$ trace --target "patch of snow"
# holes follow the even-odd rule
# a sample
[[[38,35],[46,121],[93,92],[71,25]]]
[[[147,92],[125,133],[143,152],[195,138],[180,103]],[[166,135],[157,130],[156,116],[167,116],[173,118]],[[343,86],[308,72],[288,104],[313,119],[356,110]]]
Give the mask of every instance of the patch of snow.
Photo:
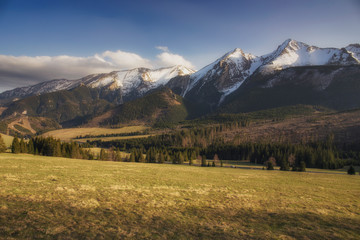
[[[348,61],[349,53],[342,50],[343,49],[329,48],[320,48],[312,46],[293,40],[289,39],[279,46],[273,53],[266,55],[262,56],[266,65],[265,70],[272,70],[270,69],[279,70],[284,69],[289,67],[300,66],[325,65],[328,64],[338,64],[345,65],[353,63]]]
[[[225,98],[227,96],[236,90],[244,83],[245,79],[244,80],[236,83],[232,86],[226,89],[224,89],[221,91],[222,93],[221,97],[219,101],[219,104],[221,104]]]
[[[185,90],[182,95],[183,97],[197,84],[199,80],[203,78],[207,75],[212,75],[214,72],[214,66],[221,60],[219,59],[214,62],[204,67],[198,71],[192,74],[191,75],[191,79],[190,83]]]
[[[360,44],[351,44],[345,48],[352,56],[353,58],[357,60],[358,63],[360,63]]]

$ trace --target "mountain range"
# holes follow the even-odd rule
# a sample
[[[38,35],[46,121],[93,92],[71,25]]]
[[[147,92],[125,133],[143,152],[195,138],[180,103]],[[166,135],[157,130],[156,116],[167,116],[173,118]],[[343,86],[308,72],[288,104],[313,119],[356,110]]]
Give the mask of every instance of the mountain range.
[[[233,113],[253,111],[281,106],[301,104],[319,105],[338,110],[356,108],[360,107],[360,45],[352,44],[344,48],[320,48],[290,39],[281,44],[271,53],[261,56],[256,56],[237,48],[225,54],[217,60],[197,71],[181,66],[157,69],[138,68],[130,70],[90,75],[77,80],[57,79],[30,86],[13,89],[0,94],[0,102],[2,106],[2,120],[22,116],[27,116],[49,118],[63,125],[73,126],[90,122],[101,124],[119,124],[130,119],[123,116],[130,105],[134,115],[142,116],[134,110],[144,113],[144,109],[153,109],[153,113],[147,113],[147,122],[155,118],[149,116],[168,116],[166,112],[177,112],[170,109],[182,105],[182,114],[175,118],[164,117],[179,120],[188,119],[212,113]],[[150,104],[155,105],[154,101],[137,100],[143,98],[153,99],[154,95],[170,102],[160,107],[150,107]],[[92,121],[93,118],[104,120]],[[139,104],[143,107],[134,107]],[[141,120],[138,116],[134,119]]]

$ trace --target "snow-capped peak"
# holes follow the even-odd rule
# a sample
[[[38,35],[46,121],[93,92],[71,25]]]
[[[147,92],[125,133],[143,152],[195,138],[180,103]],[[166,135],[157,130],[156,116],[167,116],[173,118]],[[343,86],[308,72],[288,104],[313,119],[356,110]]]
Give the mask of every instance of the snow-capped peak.
[[[54,80],[48,81],[31,86],[13,89],[0,94],[0,99],[10,99],[29,96],[36,94],[40,94],[53,92],[61,90],[69,90],[78,86],[85,86],[93,88],[103,88],[114,91],[115,90],[119,90],[125,96],[131,92],[135,91],[142,94],[150,90],[165,84],[171,79],[177,76],[182,76],[194,73],[195,71],[186,67],[180,65],[157,69],[137,68],[129,70],[115,71],[108,73],[94,74],[75,80],[68,80],[64,79],[60,80]]]
[[[194,70],[184,67],[186,66],[179,65],[175,65],[177,66],[172,67],[156,69],[155,70],[151,70],[145,71],[147,72],[142,75],[143,80],[148,82],[154,85],[155,86],[164,85],[171,79],[177,76],[183,76],[191,74],[195,72]]]
[[[107,74],[103,74],[91,79],[83,82],[85,85],[94,88],[99,88],[106,87],[112,90],[121,89],[123,94],[127,94],[135,89],[143,93],[149,90],[165,84],[171,79],[177,76],[182,76],[194,73],[194,71],[181,65],[156,69],[140,68],[130,69],[132,70],[115,71]]]
[[[242,49],[238,48],[233,49],[235,50],[229,52],[226,54],[221,58],[221,62],[228,61],[228,60],[234,62],[241,62],[245,60],[251,60],[256,58],[256,56],[249,53],[245,53]]]
[[[191,92],[196,94],[202,89],[211,89],[207,87],[210,84],[217,89],[221,95],[220,102],[228,95],[240,87],[249,76],[259,69],[261,74],[265,74],[291,67],[301,66],[324,65],[344,65],[359,64],[360,52],[360,44],[354,44],[347,46],[349,47],[339,49],[335,48],[320,48],[315,46],[311,46],[305,43],[292,39],[287,39],[269,54],[258,57],[249,53],[245,53],[242,49],[238,48],[228,52],[220,58],[190,76],[190,80],[182,92],[182,95],[185,96]],[[192,90],[195,89],[196,93]]]
[[[352,56],[354,58],[360,63],[360,44],[351,44],[349,45],[345,48]]]
[[[357,61],[349,52],[344,49],[328,48],[319,48],[315,46],[310,46],[306,44],[292,39],[288,39],[280,45],[278,47],[275,51],[267,55],[262,56],[264,67],[263,65],[262,69],[267,71],[284,69],[289,67],[300,66],[322,65],[333,64],[339,64],[344,65],[353,64]]]
[[[182,94],[184,96],[195,86],[201,81],[203,86],[208,82],[220,77],[221,75],[225,75],[229,77],[226,81],[222,79],[215,81],[215,87],[225,96],[232,92],[234,88],[238,88],[244,81],[250,75],[260,66],[259,62],[259,58],[249,53],[245,53],[242,49],[238,48],[233,49],[235,50],[230,51],[214,62],[206,66],[195,73],[191,75],[189,84],[185,90]]]

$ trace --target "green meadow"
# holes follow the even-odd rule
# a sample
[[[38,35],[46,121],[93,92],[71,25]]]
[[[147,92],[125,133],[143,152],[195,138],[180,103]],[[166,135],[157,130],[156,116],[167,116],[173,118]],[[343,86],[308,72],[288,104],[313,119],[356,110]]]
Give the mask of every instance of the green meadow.
[[[352,176],[341,174],[271,171],[233,168],[196,167],[168,164],[152,164],[92,161],[5,153],[0,155],[0,239],[7,239],[360,239],[360,175]]]

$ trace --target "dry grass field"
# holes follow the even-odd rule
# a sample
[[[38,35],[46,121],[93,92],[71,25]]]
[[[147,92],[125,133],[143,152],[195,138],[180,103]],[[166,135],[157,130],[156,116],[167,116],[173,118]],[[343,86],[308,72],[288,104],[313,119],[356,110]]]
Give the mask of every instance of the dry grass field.
[[[144,131],[145,130],[149,128],[145,126],[129,126],[127,127],[119,128],[115,129],[109,128],[76,128],[60,129],[44,133],[42,136],[46,137],[51,136],[58,139],[65,141],[69,141],[72,140],[78,136],[92,135],[96,136],[97,135],[110,134],[127,133]]]
[[[5,239],[358,239],[360,234],[360,175],[353,176],[334,174],[323,174],[254,170],[213,167],[206,168],[167,164],[149,164],[93,161],[25,155],[0,154],[0,238]]]

